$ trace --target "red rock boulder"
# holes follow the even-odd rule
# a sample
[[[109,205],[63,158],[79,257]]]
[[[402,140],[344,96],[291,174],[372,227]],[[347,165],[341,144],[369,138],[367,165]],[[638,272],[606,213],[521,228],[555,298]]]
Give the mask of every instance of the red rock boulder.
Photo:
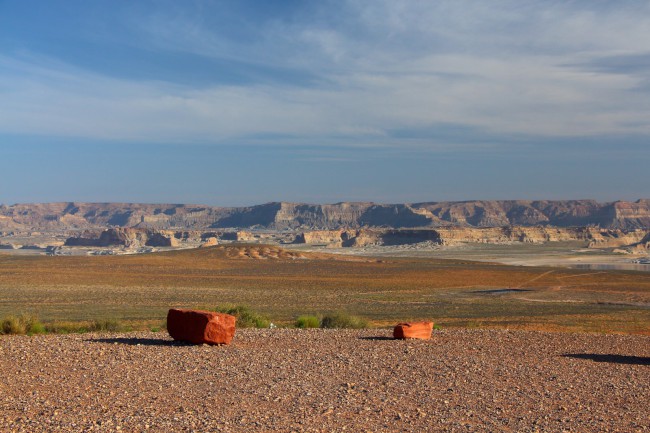
[[[424,322],[400,323],[395,326],[393,333],[394,339],[430,339],[432,333],[434,322],[426,321]]]
[[[170,309],[167,316],[167,328],[170,335],[174,340],[178,340],[190,342],[196,344],[229,344],[233,338],[235,333],[235,326],[236,318],[231,315],[220,313],[206,311],[179,309]]]

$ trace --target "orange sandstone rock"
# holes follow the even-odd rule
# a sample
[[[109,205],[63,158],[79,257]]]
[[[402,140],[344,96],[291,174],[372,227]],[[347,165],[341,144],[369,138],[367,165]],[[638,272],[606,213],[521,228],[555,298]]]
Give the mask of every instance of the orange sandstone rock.
[[[174,340],[178,340],[187,341],[196,344],[229,344],[233,338],[235,333],[235,325],[236,319],[234,316],[222,313],[195,310],[175,309],[170,309],[167,316],[167,328],[170,335]]]
[[[433,322],[427,321],[423,322],[403,323],[397,324],[394,329],[393,335],[395,339],[429,339],[431,336],[433,328]]]

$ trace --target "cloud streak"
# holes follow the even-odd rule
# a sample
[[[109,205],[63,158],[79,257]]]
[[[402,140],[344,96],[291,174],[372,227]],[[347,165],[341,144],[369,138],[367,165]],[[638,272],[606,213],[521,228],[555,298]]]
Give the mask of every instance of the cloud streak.
[[[646,40],[650,40],[650,5],[636,0],[611,6],[598,2],[572,2],[553,4],[546,2],[422,2],[393,0],[385,2],[325,2],[302,9],[297,7],[266,15],[244,15],[231,4],[199,7],[200,3],[174,3],[151,14],[147,7],[130,8],[117,15],[127,34],[119,36],[104,35],[101,44],[127,44],[158,56],[161,64],[173,55],[192,55],[225,69],[236,63],[245,80],[223,80],[218,72],[197,85],[154,72],[129,75],[128,58],[113,68],[88,67],[68,57],[37,51],[29,46],[0,55],[0,131],[5,133],[169,143],[241,144],[247,141],[277,143],[279,137],[292,137],[285,142],[312,145],[415,147],[442,149],[450,142],[434,133],[411,137],[393,131],[434,131],[438,125],[454,125],[473,132],[477,148],[484,145],[482,134],[511,142],[513,137],[596,137],[602,135],[650,135],[650,102],[647,97],[648,69]],[[463,139],[472,148],[470,133]]]

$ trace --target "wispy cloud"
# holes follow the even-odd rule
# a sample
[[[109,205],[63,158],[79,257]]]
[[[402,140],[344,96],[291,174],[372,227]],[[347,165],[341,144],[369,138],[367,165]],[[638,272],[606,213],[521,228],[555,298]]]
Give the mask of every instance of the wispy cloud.
[[[278,136],[293,137],[285,142],[318,145],[425,146],[437,150],[454,143],[434,132],[438,125],[456,125],[474,133],[461,139],[466,146],[486,146],[482,136],[501,137],[574,137],[625,134],[650,135],[650,103],[645,92],[636,91],[648,86],[647,42],[650,38],[650,4],[640,1],[611,4],[583,1],[559,3],[524,1],[471,2],[467,1],[424,2],[391,0],[383,2],[321,2],[265,15],[245,14],[233,4],[169,3],[167,8],[130,7],[116,16],[127,31],[125,35],[104,35],[103,44],[126,44],[159,56],[161,63],[179,53],[219,62],[212,77],[195,84],[150,71],[147,76],[129,76],[128,61],[113,68],[89,68],[71,59],[34,51],[8,53],[0,57],[0,132],[134,141],[225,144],[252,141],[277,143]],[[247,79],[221,80],[218,68],[227,68],[236,62]],[[416,137],[395,131],[420,131]]]

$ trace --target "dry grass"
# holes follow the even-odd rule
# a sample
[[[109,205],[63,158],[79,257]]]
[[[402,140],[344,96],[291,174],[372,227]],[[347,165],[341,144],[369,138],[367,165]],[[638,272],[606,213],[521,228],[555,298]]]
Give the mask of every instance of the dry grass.
[[[0,321],[0,334],[9,334],[20,335],[29,334],[27,335],[40,334],[46,332],[44,325],[35,316],[26,314],[21,314],[17,316],[11,315],[6,317]]]
[[[368,319],[376,325],[388,325],[400,320],[433,319],[444,326],[510,327],[515,328],[580,331],[646,333],[650,332],[650,274],[640,272],[575,270],[555,268],[516,267],[457,260],[422,259],[367,259],[304,253],[287,255],[275,247],[253,246],[219,246],[202,249],[132,256],[70,257],[35,257],[0,255],[0,317],[23,312],[36,314],[44,321],[92,321],[110,318],[137,324],[163,320],[169,307],[204,307],[228,303],[246,305],[270,318],[276,324],[291,324],[298,315],[313,312],[325,314],[341,311]],[[520,291],[498,292],[503,289],[516,289]]]

